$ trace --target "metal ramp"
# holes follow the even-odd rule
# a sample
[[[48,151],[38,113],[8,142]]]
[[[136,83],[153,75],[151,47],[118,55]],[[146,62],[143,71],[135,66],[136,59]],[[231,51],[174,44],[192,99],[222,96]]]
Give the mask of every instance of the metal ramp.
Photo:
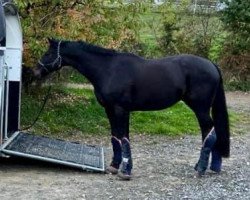
[[[18,156],[40,160],[79,168],[86,170],[105,172],[104,159],[104,151],[102,147],[87,145],[60,140],[56,139],[52,139],[47,137],[42,136],[38,136],[26,133],[21,132],[17,132],[1,147],[1,152],[7,155],[11,155]]]

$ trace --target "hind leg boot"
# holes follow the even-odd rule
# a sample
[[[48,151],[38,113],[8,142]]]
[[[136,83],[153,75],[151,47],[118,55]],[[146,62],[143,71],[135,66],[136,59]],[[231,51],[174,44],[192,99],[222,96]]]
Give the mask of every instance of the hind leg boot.
[[[206,170],[207,170],[208,165],[209,161],[209,157],[212,150],[217,139],[216,134],[213,128],[209,133],[205,139],[204,140],[203,145],[201,151],[199,160],[195,167],[195,169],[198,173],[200,175],[204,175]]]
[[[216,149],[213,149],[212,152],[212,159],[210,169],[215,172],[218,173],[221,171],[222,163],[222,157]]]

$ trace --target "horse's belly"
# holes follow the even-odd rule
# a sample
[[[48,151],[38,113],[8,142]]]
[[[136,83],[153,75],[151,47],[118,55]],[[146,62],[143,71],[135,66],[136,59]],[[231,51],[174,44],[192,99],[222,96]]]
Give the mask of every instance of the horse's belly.
[[[180,96],[174,95],[176,96],[169,97],[165,97],[163,96],[162,98],[153,96],[146,98],[140,98],[132,103],[131,108],[131,110],[136,111],[142,111],[159,110],[164,109],[173,105],[180,100]]]

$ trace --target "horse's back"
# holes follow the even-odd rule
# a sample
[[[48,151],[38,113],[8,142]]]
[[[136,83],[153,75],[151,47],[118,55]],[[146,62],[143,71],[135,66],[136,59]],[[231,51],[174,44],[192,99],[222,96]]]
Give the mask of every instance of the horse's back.
[[[181,55],[168,57],[160,59],[147,60],[139,57],[126,55],[119,58],[113,63],[113,71],[106,82],[105,91],[106,97],[112,97],[113,100],[108,102],[119,102],[119,104],[125,104],[133,110],[156,110],[166,108],[183,99],[187,94],[191,95],[203,95],[205,91],[211,85],[215,85],[219,78],[218,71],[214,65],[209,61],[201,57],[190,55]]]
[[[164,64],[165,64],[166,69],[164,70],[168,73],[173,77],[176,79],[184,79],[186,84],[191,85],[194,87],[201,87],[204,85],[208,85],[218,84],[220,80],[220,73],[218,68],[209,60],[205,58],[189,54],[183,54],[181,55],[174,56],[163,58],[158,61]]]
[[[210,61],[204,58],[198,56],[187,54],[180,55],[167,57],[160,59],[146,60],[141,62],[134,67],[137,68],[137,73],[134,74],[134,78],[136,79],[145,86],[152,87],[152,85],[158,85],[164,88],[163,85],[168,87],[169,90],[174,89],[185,89],[186,85],[184,85],[191,81],[192,83],[203,84],[207,84],[208,82],[213,83],[213,82],[217,83],[220,79],[220,75],[218,70],[216,66]]]
[[[188,54],[184,54],[175,57],[175,60],[177,60],[184,71],[185,70],[189,75],[193,75],[191,74],[195,75],[193,76],[206,74],[206,75],[211,77],[212,78],[219,78],[219,75],[218,70],[214,64],[209,60],[205,58],[194,55]]]

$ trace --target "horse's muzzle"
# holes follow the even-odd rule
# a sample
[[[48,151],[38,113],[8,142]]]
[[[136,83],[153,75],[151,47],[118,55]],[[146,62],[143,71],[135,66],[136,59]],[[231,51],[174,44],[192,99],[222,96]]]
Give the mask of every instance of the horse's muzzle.
[[[35,79],[41,79],[42,77],[41,69],[37,68],[33,69],[32,68],[33,74]]]

